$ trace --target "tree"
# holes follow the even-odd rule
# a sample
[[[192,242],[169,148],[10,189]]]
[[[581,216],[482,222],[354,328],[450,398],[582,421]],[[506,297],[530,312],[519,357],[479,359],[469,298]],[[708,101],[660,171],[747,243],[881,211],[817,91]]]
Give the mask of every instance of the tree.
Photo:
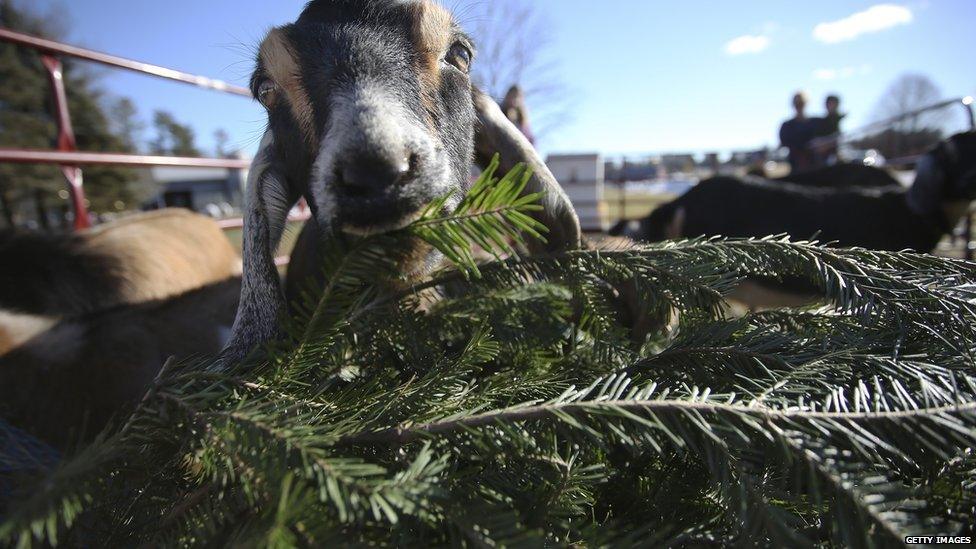
[[[927,151],[946,136],[946,123],[952,116],[948,109],[937,109],[915,114],[911,113],[934,105],[944,98],[941,90],[926,76],[919,74],[904,74],[891,83],[877,103],[873,115],[876,122],[885,122],[880,126],[872,127],[868,133],[856,137],[851,144],[857,148],[878,150],[887,159],[900,159],[909,158]]]
[[[152,154],[174,156],[199,157],[200,153],[195,143],[195,132],[190,126],[179,123],[171,113],[164,111],[155,111],[153,118],[153,126],[157,136],[149,143]]]
[[[112,105],[109,111],[110,121],[112,126],[113,132],[117,135],[124,141],[126,148],[133,152],[138,152],[141,148],[143,140],[142,135],[145,129],[146,125],[138,116],[138,111],[132,100],[126,97],[122,97],[115,101]]]
[[[48,86],[44,71],[35,53],[7,43],[0,43],[0,81],[5,82],[0,88],[0,146],[30,148],[50,148],[56,132],[56,125],[49,113],[50,105]],[[57,169],[51,166],[33,165],[18,166],[0,164],[0,200],[3,210],[3,218],[8,225],[15,226],[24,216],[18,207],[33,194],[34,189],[53,191],[64,186]],[[0,27],[11,28],[34,34],[46,34],[46,26],[43,21],[15,5],[12,0],[0,0]]]
[[[53,102],[47,77],[37,52],[2,42],[0,46],[0,91],[0,146],[45,149],[53,148],[57,134],[57,123],[52,114]],[[97,87],[97,74],[67,58],[63,60],[69,108],[79,150],[100,152],[128,152],[127,142],[113,132],[105,112],[106,94]],[[26,166],[0,165],[0,201],[5,219],[13,224],[28,217],[24,202],[38,196],[50,196],[64,188],[64,180],[57,168],[44,165],[30,165]],[[86,194],[93,211],[115,210],[117,201],[128,202],[133,198],[129,186],[136,180],[132,170],[107,167],[85,169],[84,174]],[[64,33],[55,17],[41,16],[14,0],[0,0],[0,26],[39,36],[57,39]]]
[[[913,74],[909,73],[900,76],[890,84],[879,100],[874,111],[874,117],[878,120],[890,119],[906,113],[930,106],[944,98],[943,94],[939,87],[927,76],[920,74]]]
[[[532,117],[532,122],[537,137],[541,137],[572,121],[575,104],[571,90],[558,76],[559,65],[550,30],[551,24],[537,5],[529,0],[497,0],[488,2],[469,3],[464,18],[472,20],[472,32],[478,51],[473,71],[473,79],[485,92],[500,101],[511,86],[518,84],[523,88]]]
[[[325,547],[335,546],[460,547],[695,547],[699,546],[870,547],[902,546],[905,536],[923,534],[972,535],[976,502],[976,380],[971,363],[976,346],[975,264],[925,255],[834,249],[780,240],[692,240],[602,251],[577,250],[537,257],[517,256],[478,265],[472,243],[501,256],[524,234],[534,202],[520,198],[521,173],[495,184],[483,177],[453,216],[440,217],[446,198],[401,232],[325,242],[325,281],[283,328],[288,337],[243,363],[217,367],[212,359],[165,366],[134,413],[60,467],[45,470],[44,460],[26,460],[16,443],[3,463],[13,487],[4,507],[0,490],[0,545],[162,546]],[[820,288],[826,307],[728,316],[722,298],[743,275],[802,277]],[[617,313],[614,287],[631,287],[662,329],[636,341]],[[405,284],[396,259],[410,253],[418,237],[442,252],[456,264]]]
[[[216,157],[221,158],[231,157],[235,151],[233,151],[229,148],[230,138],[229,134],[222,127],[214,132],[215,150]]]
[[[135,152],[135,144],[129,141],[129,136],[114,133],[106,105],[110,104],[112,98],[95,86],[95,73],[81,71],[71,78],[67,92],[76,139],[79,150],[128,153]],[[85,192],[93,211],[115,211],[134,207],[140,198],[136,173],[132,170],[110,166],[94,166],[84,169]],[[71,72],[66,65],[65,71],[66,79]]]

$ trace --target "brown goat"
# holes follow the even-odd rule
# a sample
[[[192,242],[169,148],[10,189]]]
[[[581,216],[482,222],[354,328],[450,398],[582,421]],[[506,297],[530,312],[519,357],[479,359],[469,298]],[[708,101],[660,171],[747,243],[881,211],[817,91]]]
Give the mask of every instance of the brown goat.
[[[139,214],[73,235],[50,235],[27,233],[0,233],[0,310],[25,314],[58,317],[78,315],[111,308],[123,304],[134,304],[168,298],[239,275],[241,263],[239,256],[218,225],[210,218],[181,209],[169,209]]]
[[[180,359],[217,354],[228,334],[235,318],[240,289],[240,279],[235,277],[168,299],[118,307],[58,322],[45,317],[20,317],[20,323],[33,322],[34,335],[25,340],[23,335],[14,349],[0,356],[0,418],[61,449],[96,435],[112,418],[143,395],[168,357]]]
[[[140,398],[166,359],[172,356],[179,359],[218,353],[227,337],[235,317],[240,289],[240,258],[214,220],[183,210],[164,210],[137,215],[71,236],[20,234],[0,236],[0,417],[58,447],[80,441],[97,432],[128,403]]]
[[[168,209],[137,215],[91,230],[85,238],[92,253],[117,257],[123,270],[118,274],[123,281],[120,294],[120,303],[139,303],[163,299],[241,275],[241,258],[216,222],[208,217],[180,209]]]

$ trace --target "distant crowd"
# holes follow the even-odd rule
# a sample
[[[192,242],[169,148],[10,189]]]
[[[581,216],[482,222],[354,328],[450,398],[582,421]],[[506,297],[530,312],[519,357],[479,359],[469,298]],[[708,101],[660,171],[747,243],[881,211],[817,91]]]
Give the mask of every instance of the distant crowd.
[[[780,129],[780,139],[782,146],[788,148],[791,170],[795,173],[828,165],[836,161],[837,151],[837,138],[841,131],[840,126],[845,115],[840,113],[840,98],[835,95],[828,96],[825,101],[825,114],[821,117],[807,117],[806,112],[808,101],[805,93],[799,92],[794,95],[792,103],[795,110],[795,116],[783,123]]]

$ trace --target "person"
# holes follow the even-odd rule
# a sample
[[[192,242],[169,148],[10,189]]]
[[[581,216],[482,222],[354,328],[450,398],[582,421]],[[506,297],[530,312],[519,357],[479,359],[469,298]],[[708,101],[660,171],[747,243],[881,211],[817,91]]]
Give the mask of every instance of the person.
[[[838,95],[829,95],[826,99],[825,104],[826,114],[821,120],[818,136],[833,136],[841,133],[841,122],[846,115],[840,113],[840,107],[841,101]]]
[[[501,109],[508,119],[513,122],[520,131],[524,134],[531,144],[535,145],[535,139],[531,129],[524,93],[521,87],[513,84],[506,94],[504,99],[501,104]]]
[[[815,139],[811,146],[815,156],[814,162],[816,166],[826,166],[836,161],[838,148],[838,138],[841,131],[841,124],[845,115],[840,113],[840,97],[832,94],[827,97],[825,103],[826,115],[821,118],[814,119],[816,124]]]
[[[814,164],[814,157],[813,152],[810,148],[810,142],[815,137],[816,123],[805,115],[807,100],[805,93],[797,92],[793,97],[792,103],[795,111],[795,116],[783,123],[780,129],[780,139],[782,146],[789,149],[789,162],[792,174],[812,168]]]

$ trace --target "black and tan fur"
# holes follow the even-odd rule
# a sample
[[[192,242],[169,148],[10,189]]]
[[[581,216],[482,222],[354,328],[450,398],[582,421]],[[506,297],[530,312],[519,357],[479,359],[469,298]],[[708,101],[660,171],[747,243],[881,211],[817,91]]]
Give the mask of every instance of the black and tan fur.
[[[292,281],[303,281],[315,275],[320,262],[311,259],[323,234],[362,234],[386,231],[407,225],[431,200],[449,194],[459,199],[470,183],[470,167],[475,158],[483,165],[496,152],[501,155],[502,172],[526,161],[536,173],[526,192],[546,191],[544,209],[536,215],[550,230],[548,244],[537,249],[559,250],[580,245],[579,225],[571,204],[531,146],[492,100],[473,87],[469,74],[475,46],[443,8],[430,0],[315,0],[309,3],[295,23],[271,30],[261,46],[252,83],[253,92],[268,110],[268,128],[250,174],[245,227],[243,287],[240,308],[224,359],[240,358],[260,343],[273,339],[286,302],[271,255],[281,236],[286,212],[299,197],[305,197],[313,214],[293,258]],[[432,261],[430,255],[417,257],[418,265],[403,265],[405,272],[417,272]]]
[[[191,291],[240,277],[241,259],[214,220],[185,210],[172,209],[135,215],[72,235],[54,235],[34,233],[0,233],[0,356],[37,337],[59,322],[125,306],[164,301]],[[119,338],[116,343],[123,347],[129,343]]]

